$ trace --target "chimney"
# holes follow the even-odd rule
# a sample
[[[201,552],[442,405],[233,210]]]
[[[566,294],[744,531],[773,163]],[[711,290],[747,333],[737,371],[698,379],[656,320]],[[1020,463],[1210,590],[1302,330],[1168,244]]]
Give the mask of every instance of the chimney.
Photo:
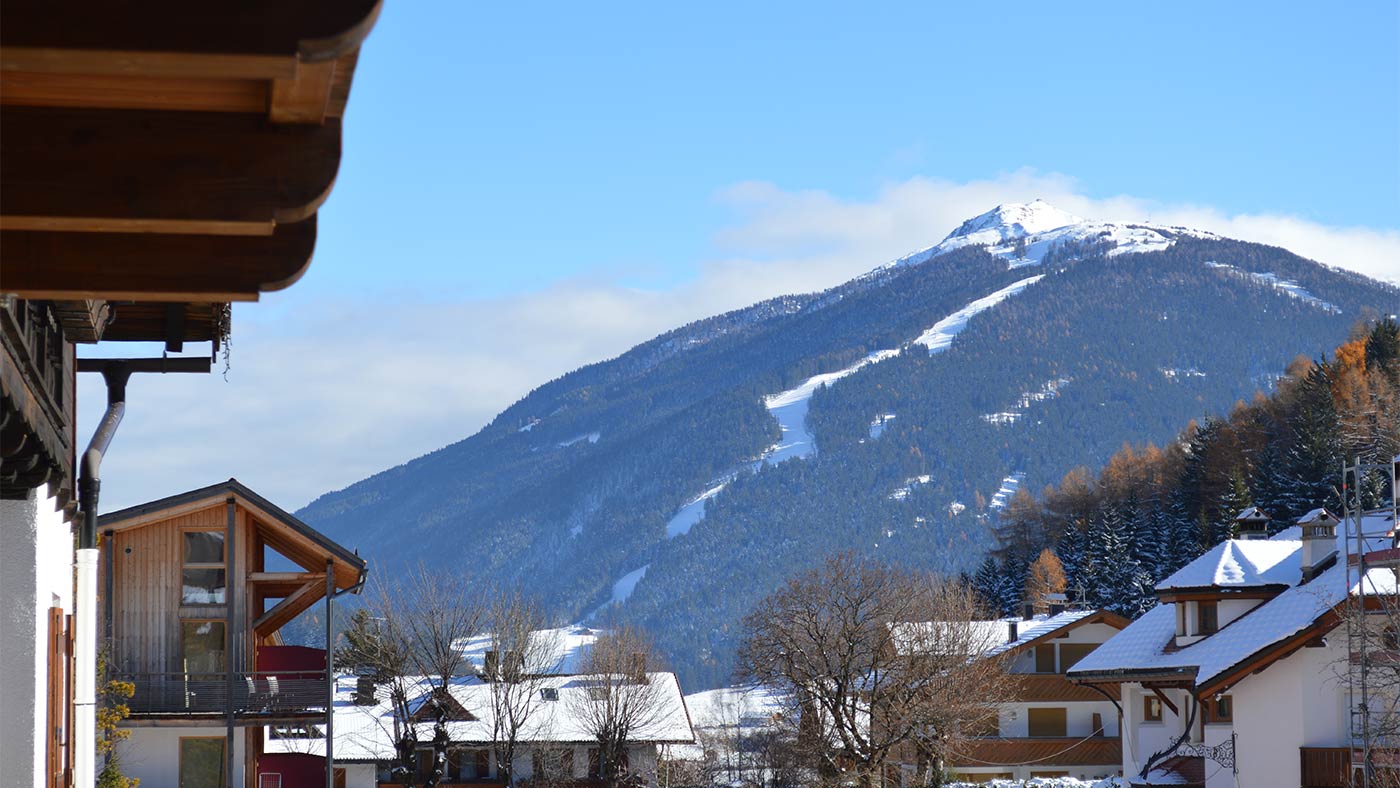
[[[634,680],[638,683],[644,684],[648,683],[647,666],[647,661],[646,654],[641,652],[633,652],[631,656],[630,672]]]
[[[361,675],[357,677],[356,688],[354,696],[354,703],[358,706],[371,706],[377,703],[375,695],[376,685],[372,675]]]
[[[1250,506],[1242,511],[1234,518],[1235,538],[1243,540],[1258,540],[1267,538],[1269,525],[1271,518],[1268,513],[1254,506]]]
[[[1013,619],[1007,621],[1008,632],[1007,641],[1009,643],[1015,642],[1018,638],[1018,628],[1017,621]]]
[[[499,656],[497,651],[493,650],[486,650],[484,657],[483,673],[488,681],[496,679],[499,672]]]
[[[1021,612],[1023,620],[1030,620],[1034,618],[1035,614],[1035,605],[1031,602],[1023,602]]]
[[[1302,547],[1301,562],[1303,583],[1309,581],[1319,573],[1328,560],[1336,555],[1336,525],[1340,521],[1323,507],[1304,514],[1297,522],[1302,530]]]
[[[1061,593],[1048,593],[1043,596],[1049,616],[1058,615],[1066,610],[1068,602],[1067,594]]]

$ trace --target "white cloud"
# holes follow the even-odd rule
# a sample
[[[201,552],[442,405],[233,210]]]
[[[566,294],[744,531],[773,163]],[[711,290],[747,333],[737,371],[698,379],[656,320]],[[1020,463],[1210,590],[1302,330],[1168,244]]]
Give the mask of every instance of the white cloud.
[[[108,510],[235,476],[286,507],[299,507],[315,496],[468,436],[533,387],[581,365],[610,357],[671,327],[777,295],[825,288],[940,240],[962,221],[999,203],[1040,198],[1085,217],[1187,225],[1234,237],[1282,246],[1325,263],[1400,282],[1400,231],[1329,227],[1288,216],[1228,215],[1209,207],[1161,204],[1135,197],[1087,198],[1067,176],[1020,171],[987,180],[958,183],[920,177],[888,185],[870,200],[846,200],[821,191],[792,192],[759,181],[737,184],[718,196],[736,212],[736,224],[716,234],[717,255],[690,282],[669,290],[641,290],[604,282],[563,281],[537,291],[503,298],[442,304],[322,303],[295,287],[258,305],[236,307],[233,366],[229,376],[139,376],[130,387],[128,415],[104,468],[104,507]],[[85,375],[81,385],[81,440],[89,435],[104,399],[98,382]]]

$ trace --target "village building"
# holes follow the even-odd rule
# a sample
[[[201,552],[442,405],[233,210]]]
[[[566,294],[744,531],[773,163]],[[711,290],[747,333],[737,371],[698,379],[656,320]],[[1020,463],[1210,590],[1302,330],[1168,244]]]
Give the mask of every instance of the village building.
[[[1394,599],[1397,577],[1390,567],[1360,568],[1355,559],[1361,553],[1395,554],[1393,509],[1360,517],[1361,537],[1326,510],[1316,509],[1273,537],[1267,537],[1268,514],[1250,507],[1237,518],[1237,538],[1223,541],[1155,586],[1160,603],[1069,670],[1070,680],[1112,693],[1123,714],[1122,757],[1127,785],[1195,785],[1204,788],[1339,788],[1350,785],[1359,742],[1353,722],[1362,701],[1348,675],[1359,654],[1344,625],[1350,608],[1364,593],[1372,600]],[[1380,645],[1393,658],[1396,644]]]
[[[108,679],[131,683],[136,691],[126,702],[131,716],[119,725],[130,736],[118,746],[124,773],[148,785],[178,785],[184,788],[325,784],[326,754],[295,756],[262,750],[270,728],[327,724],[333,660],[325,649],[283,645],[279,630],[313,605],[324,602],[335,597],[361,590],[366,578],[366,561],[232,479],[218,484],[104,515],[100,520],[102,601],[100,621]]]
[[[595,693],[606,681],[600,676],[576,673],[583,654],[599,634],[582,626],[545,631],[557,646],[552,663],[528,679],[534,700],[525,723],[519,728],[513,772],[517,785],[565,785],[581,788],[600,785],[598,745],[582,707],[601,700]],[[442,704],[446,709],[446,728],[450,740],[444,785],[504,785],[502,771],[494,753],[493,682],[502,680],[491,669],[500,663],[496,653],[487,649],[491,638],[482,636],[463,643],[463,656],[472,674],[451,678]],[[370,788],[399,782],[393,772],[397,757],[394,712],[390,687],[371,676],[346,673],[337,676],[332,735],[336,766],[344,769],[344,788]],[[694,745],[695,735],[677,677],[671,672],[649,671],[640,664],[637,673],[627,679],[647,685],[645,714],[638,715],[639,725],[628,736],[625,764],[629,784],[656,786],[662,761],[672,756],[671,749]],[[408,707],[412,714],[417,743],[413,777],[420,785],[433,770],[432,742],[436,717],[428,703],[438,684],[417,676],[398,680],[409,688]],[[269,728],[265,751],[314,758],[324,752],[325,730],[315,725]]]
[[[1129,624],[1127,619],[1110,611],[1066,609],[1058,598],[1048,612],[974,623],[982,630],[981,639],[988,643],[985,657],[1007,659],[1007,670],[1016,681],[1016,699],[1000,707],[996,728],[961,739],[946,767],[960,780],[972,782],[1043,777],[1101,778],[1120,774],[1121,760],[1117,714],[1112,699],[1093,689],[1069,682],[1066,672]],[[919,766],[916,753],[901,766],[909,785]]]
[[[341,155],[341,123],[361,46],[378,16],[380,0],[337,0],[111,4],[102,2],[48,3],[19,0],[0,5],[0,127],[0,260],[0,539],[5,559],[0,566],[0,759],[14,784],[28,786],[93,785],[101,766],[96,756],[97,546],[101,462],[126,409],[126,382],[132,374],[207,372],[230,336],[230,301],[251,301],[296,282],[308,267],[317,236],[317,213],[335,181]],[[77,435],[76,374],[103,374],[108,391],[106,411],[92,440]],[[134,359],[78,358],[78,344],[151,343],[165,350]]]

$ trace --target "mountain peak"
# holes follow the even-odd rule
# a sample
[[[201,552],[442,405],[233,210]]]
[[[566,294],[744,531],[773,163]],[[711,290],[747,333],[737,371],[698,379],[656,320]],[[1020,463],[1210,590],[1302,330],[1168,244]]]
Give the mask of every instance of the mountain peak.
[[[944,239],[944,245],[955,239],[968,239],[963,245],[974,243],[994,244],[1085,222],[1083,218],[1057,208],[1038,198],[1030,203],[1007,203],[966,221]]]

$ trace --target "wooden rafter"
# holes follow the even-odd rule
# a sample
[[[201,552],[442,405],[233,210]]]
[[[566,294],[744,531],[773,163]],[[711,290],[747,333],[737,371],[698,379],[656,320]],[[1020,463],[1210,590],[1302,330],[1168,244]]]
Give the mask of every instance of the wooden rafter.
[[[310,583],[320,583],[324,585],[325,577],[324,573],[293,572],[251,572],[247,579],[254,592],[264,599],[269,598],[287,597]]]
[[[0,106],[0,126],[6,130],[0,149],[0,171],[5,172],[5,188],[0,191],[0,229],[77,232],[120,232],[225,235],[271,235],[278,224],[299,222],[311,216],[329,193],[340,161],[340,121],[331,118],[322,125],[275,126],[262,116],[231,113],[164,112],[44,108]]]
[[[1169,699],[1167,695],[1159,688],[1154,686],[1150,688],[1152,692],[1160,701],[1163,705],[1170,709],[1175,716],[1180,716],[1179,710],[1175,703]]]
[[[256,637],[266,637],[288,623],[324,596],[325,592],[324,575],[321,581],[311,581],[304,584],[273,607],[260,615],[254,621],[252,627]]]
[[[316,220],[314,216],[303,221],[277,226],[270,235],[261,237],[226,237],[191,235],[152,235],[121,233],[76,233],[0,230],[0,258],[5,261],[4,290],[29,299],[90,299],[160,301],[253,301],[263,292],[277,291],[295,282],[309,266],[316,239]],[[116,307],[116,320],[122,320],[122,308]]]

